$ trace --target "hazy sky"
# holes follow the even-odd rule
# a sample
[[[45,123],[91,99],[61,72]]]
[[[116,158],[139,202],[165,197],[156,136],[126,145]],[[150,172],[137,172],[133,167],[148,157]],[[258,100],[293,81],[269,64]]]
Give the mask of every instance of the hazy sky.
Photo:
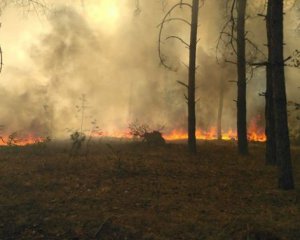
[[[86,94],[88,108],[87,108],[84,121],[85,129],[90,129],[90,120],[95,119],[103,130],[112,132],[126,129],[128,123],[137,119],[153,126],[165,125],[167,129],[184,128],[186,124],[186,106],[183,95],[185,90],[175,82],[178,80],[187,81],[187,70],[182,62],[187,63],[187,49],[173,41],[163,45],[164,51],[169,58],[169,63],[181,66],[176,73],[168,71],[159,65],[157,50],[158,26],[164,14],[160,0],[140,0],[141,11],[139,15],[135,14],[136,0],[86,0],[83,6],[80,0],[67,1],[53,0],[48,2],[49,11],[30,12],[11,6],[3,10],[1,17],[0,41],[4,58],[4,67],[0,77],[0,96],[2,100],[0,106],[1,124],[7,125],[7,131],[48,131],[49,128],[58,135],[64,135],[66,128],[79,129],[80,117],[75,107],[80,104],[80,95]],[[223,69],[216,63],[215,48],[224,14],[219,0],[209,0],[200,11],[200,16],[198,60],[199,67],[197,75],[197,94],[200,100],[197,106],[198,127],[206,129],[216,124],[216,108],[220,77],[226,84],[224,126],[228,128],[235,128],[235,106],[236,86],[228,82],[236,79],[234,66],[227,66]],[[249,84],[248,99],[249,110],[248,119],[253,118],[259,112],[263,112],[263,98],[257,95],[265,89],[264,70],[258,70]],[[298,36],[295,30],[298,22],[298,10],[288,11],[286,18],[286,51],[288,55],[298,47]],[[247,22],[250,36],[262,49],[265,42],[264,31],[264,20],[255,19]],[[289,99],[295,99],[299,94],[299,70],[287,69],[287,76]],[[166,34],[178,34],[188,41],[188,30],[184,26],[171,24],[166,29]],[[175,0],[169,0],[164,8],[168,9]],[[188,11],[176,12],[182,16],[188,16]],[[257,8],[257,1],[251,3],[251,9]]]

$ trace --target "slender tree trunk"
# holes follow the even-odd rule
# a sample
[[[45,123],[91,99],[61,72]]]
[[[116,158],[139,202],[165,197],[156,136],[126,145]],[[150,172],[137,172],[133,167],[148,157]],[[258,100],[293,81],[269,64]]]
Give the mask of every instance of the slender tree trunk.
[[[247,112],[246,105],[246,56],[245,58],[246,53],[245,32],[245,20],[247,0],[237,0],[237,67],[238,79],[237,83],[238,87],[237,108],[237,123],[238,145],[238,150],[239,154],[244,155],[248,154],[247,126],[246,117]]]
[[[217,136],[218,140],[222,140],[222,120],[223,108],[224,92],[224,82],[222,76],[220,79],[220,86],[219,103],[218,108],[217,125]]]
[[[276,151],[275,132],[274,113],[273,108],[274,110],[273,101],[273,96],[272,81],[273,83],[272,75],[271,58],[272,60],[271,53],[272,55],[271,40],[272,39],[271,32],[271,23],[272,15],[271,17],[272,11],[271,12],[272,5],[272,1],[268,1],[268,7],[266,21],[267,34],[268,44],[268,62],[266,68],[266,93],[265,97],[266,101],[265,114],[265,119],[266,127],[265,125],[266,143],[266,164],[271,165],[275,165],[276,163]]]
[[[284,63],[283,48],[283,0],[269,0],[272,1],[271,14],[271,46],[272,51],[271,56],[272,78],[273,82],[273,98],[275,122],[276,148],[276,159],[278,164],[279,170],[279,188],[285,190],[294,189],[294,182],[292,168],[290,149],[290,144],[288,127],[287,112],[287,107],[285,81]]]
[[[196,125],[195,102],[195,89],[196,69],[196,65],[197,43],[198,20],[199,6],[199,0],[193,0],[192,8],[191,25],[190,45],[189,58],[189,68],[188,91],[188,141],[189,151],[192,153],[196,153]]]

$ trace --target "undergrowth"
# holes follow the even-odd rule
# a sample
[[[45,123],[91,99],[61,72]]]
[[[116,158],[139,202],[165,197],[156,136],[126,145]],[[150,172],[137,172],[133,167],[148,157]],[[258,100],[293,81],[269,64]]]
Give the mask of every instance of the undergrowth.
[[[46,150],[36,153],[33,147],[12,148],[0,148],[0,239],[112,239],[117,240],[134,239],[138,240],[149,239],[175,240],[226,239],[281,239],[296,240],[300,239],[300,162],[300,149],[295,146],[292,151],[294,162],[294,172],[297,185],[295,190],[286,192],[277,190],[277,168],[264,166],[264,144],[250,144],[251,155],[244,157],[239,157],[236,152],[235,142],[200,142],[197,156],[189,155],[184,144],[169,144],[159,147],[153,147],[138,143],[110,142],[112,143],[97,143],[90,149],[89,158],[81,157],[69,158],[69,148],[62,143],[49,145]]]

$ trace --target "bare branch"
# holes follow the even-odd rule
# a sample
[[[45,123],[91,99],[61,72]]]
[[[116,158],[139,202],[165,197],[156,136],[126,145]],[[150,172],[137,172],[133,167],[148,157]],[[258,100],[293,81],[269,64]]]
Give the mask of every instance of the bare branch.
[[[249,39],[247,38],[245,38],[245,41],[254,48],[256,52],[259,52],[266,60],[267,57],[264,52],[263,52],[258,48],[256,44]]]
[[[188,70],[189,67],[190,66],[182,61],[181,62]]]
[[[188,101],[188,98],[186,94],[184,94],[185,100]],[[187,101],[187,103],[188,103],[188,102]]]
[[[162,53],[161,44],[162,46],[162,35],[165,23],[170,22],[169,20],[168,22],[168,18],[175,9],[179,7],[181,8],[184,7],[188,7],[191,9],[192,9],[192,5],[187,3],[185,3],[182,1],[180,1],[180,3],[175,4],[165,15],[160,25],[159,35],[158,42],[158,53],[160,61],[161,64],[166,68],[172,71],[176,71],[176,69],[174,69],[170,66],[166,64],[166,58]]]
[[[187,47],[190,48],[190,45],[181,38],[177,36],[175,36],[171,35],[173,36],[169,36],[165,39],[167,40],[172,39],[176,39],[180,41],[182,43]]]
[[[237,65],[237,62],[236,62],[229,60],[225,59],[224,61],[227,63],[231,63],[232,64]]]
[[[180,21],[185,23],[189,25],[190,27],[191,25],[191,23],[185,19],[181,18],[171,18],[167,19],[163,22],[158,25],[157,27],[161,26],[163,24],[174,21]]]
[[[178,80],[177,83],[178,83],[183,86],[187,88],[188,90],[189,86],[185,83],[183,82]]]
[[[284,58],[284,62],[285,66],[297,68],[300,68],[300,50],[298,50],[296,49],[293,53],[293,54],[289,56],[285,59]]]
[[[234,15],[234,11],[236,3],[236,0],[233,0],[229,11],[229,18],[225,23],[221,29],[221,31],[217,42],[216,51],[216,55],[217,61],[219,64],[218,51],[220,50],[220,46],[221,42],[223,42],[227,49],[227,46],[231,46],[231,48],[235,53],[236,55],[236,49],[234,43],[234,32],[236,27]],[[228,42],[226,43],[223,39],[223,37],[224,35],[230,39],[226,41]],[[227,12],[229,8],[229,2],[231,1],[227,1],[226,6]],[[222,53],[224,59],[226,59],[225,55],[223,54]],[[228,33],[226,30],[228,28],[230,28]]]

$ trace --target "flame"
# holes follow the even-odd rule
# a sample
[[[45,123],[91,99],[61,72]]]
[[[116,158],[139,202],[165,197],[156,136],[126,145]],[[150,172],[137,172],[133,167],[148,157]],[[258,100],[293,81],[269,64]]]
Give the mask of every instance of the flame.
[[[216,128],[211,128],[211,129],[207,131],[199,130],[196,131],[196,139],[201,140],[217,140],[218,138],[217,132]],[[188,135],[186,131],[182,130],[174,130],[169,133],[165,134],[164,133],[164,138],[169,141],[176,140],[184,140],[188,138]],[[264,133],[259,130],[260,131],[253,130],[252,128],[252,130],[248,132],[248,140],[251,141],[260,142],[264,142],[266,141],[266,137]],[[237,140],[237,132],[234,130],[230,130],[223,132],[222,133],[222,140],[228,140],[226,141],[233,140]]]
[[[38,137],[32,134],[27,134],[29,135],[23,136],[21,137],[17,136],[12,139],[10,139],[10,136],[1,136],[0,139],[0,146],[9,146],[7,145],[14,146],[24,146],[31,145],[43,142],[45,141],[45,138],[41,137]]]
[[[42,137],[38,137],[32,134],[26,136],[14,138],[9,145],[9,136],[0,137],[0,146],[24,146],[31,145],[44,142],[46,139]],[[125,139],[132,139],[132,135],[125,131],[114,131],[110,132],[93,132],[91,136],[94,138],[106,137],[110,138]],[[248,131],[248,140],[256,142],[266,142],[266,137],[263,130],[259,128],[257,128],[255,124],[250,124]],[[167,141],[184,140],[188,139],[188,135],[186,131],[181,129],[175,129],[167,133],[163,134],[163,136]],[[212,127],[207,131],[199,129],[196,132],[196,138],[199,140],[218,140],[217,129]],[[237,132],[230,129],[230,130],[222,132],[222,140],[230,141],[231,140],[237,140]]]
[[[250,121],[248,128],[248,140],[255,142],[266,142],[266,137],[264,132],[264,128],[258,126],[258,122],[261,118],[256,118]],[[208,130],[197,129],[196,134],[196,138],[199,140],[218,140],[217,128],[212,127]],[[186,140],[188,137],[186,130],[180,129],[175,129],[163,134],[163,136],[167,141],[182,140]],[[107,137],[118,138],[128,139],[132,139],[132,135],[125,131],[112,131],[108,132],[103,132],[97,136]],[[231,140],[237,140],[237,131],[231,129],[222,132],[222,140],[230,141]],[[93,136],[97,137],[96,135]]]
[[[250,120],[248,126],[248,139],[249,141],[260,142],[265,142],[266,138],[265,131],[263,127],[259,127],[259,122],[263,121],[260,115]],[[196,139],[201,140],[216,140],[218,139],[217,128],[213,127],[208,130],[204,130],[198,129],[196,132]],[[166,134],[164,134],[164,138],[169,141],[176,140],[184,140],[188,138],[188,135],[186,131],[181,129],[176,129]],[[230,129],[226,131],[222,131],[222,140],[237,140],[237,131],[235,130]]]
[[[8,135],[4,137],[0,136],[0,146],[5,146],[9,145],[22,146],[30,145],[40,143],[46,141],[47,138],[39,137],[35,134],[29,134],[21,136],[16,135],[12,138]],[[265,131],[263,127],[261,127],[262,117],[258,116],[249,121],[248,128],[248,140],[255,142],[265,142],[266,140]],[[127,131],[103,131],[95,130],[90,133],[91,137],[95,138],[106,137],[110,138],[127,139],[133,139],[132,135]],[[199,140],[218,140],[217,127],[212,127],[208,130],[197,129],[196,134],[196,138]],[[180,140],[186,140],[188,137],[186,130],[180,129],[175,129],[163,134],[164,138],[169,141]],[[227,141],[232,140],[237,140],[237,131],[230,129],[222,132],[222,139]]]
[[[261,127],[258,127],[260,122],[262,122],[262,118],[261,115],[259,115],[254,118],[251,119],[248,126],[248,139],[251,141],[262,142],[266,141],[265,129]]]
[[[199,140],[214,140],[218,139],[217,129],[213,127],[207,131],[199,129],[196,132],[196,138]],[[171,141],[174,140],[183,140],[188,138],[188,135],[186,131],[182,130],[174,130],[169,133],[165,134],[164,133],[164,138]],[[236,131],[230,130],[226,132],[222,132],[222,139],[225,140],[235,140],[237,139],[236,135],[237,137]]]

